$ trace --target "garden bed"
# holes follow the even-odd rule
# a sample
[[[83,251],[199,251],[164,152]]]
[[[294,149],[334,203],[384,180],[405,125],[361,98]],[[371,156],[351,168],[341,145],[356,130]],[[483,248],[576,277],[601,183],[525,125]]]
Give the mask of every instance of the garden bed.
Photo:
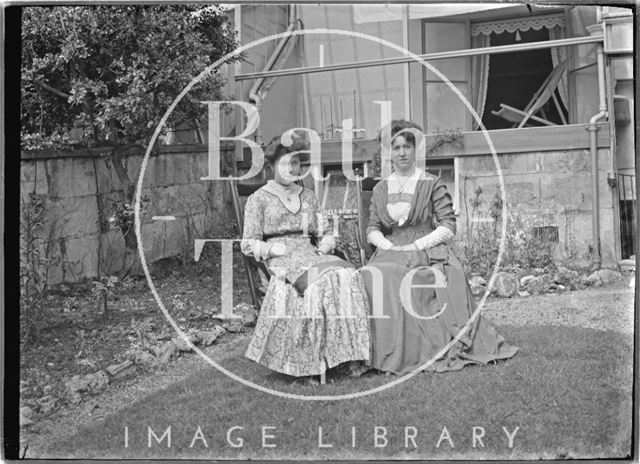
[[[32,338],[21,343],[20,376],[20,405],[28,414],[25,432],[38,433],[38,423],[75,407],[81,402],[90,402],[99,410],[101,401],[98,395],[108,387],[114,392],[114,384],[126,385],[138,378],[152,379],[168,369],[168,363],[191,349],[175,349],[161,362],[139,362],[134,353],[151,353],[168,344],[181,344],[179,337],[160,310],[144,277],[130,277],[117,284],[108,296],[108,317],[104,316],[102,301],[90,290],[93,286],[91,281],[70,285],[60,285],[51,289],[42,301]],[[632,326],[629,308],[622,303],[630,292],[628,274],[600,289],[587,290],[583,293],[595,292],[593,297],[579,300],[593,302],[587,305],[575,303],[571,286],[567,284],[567,291],[556,294],[534,295],[513,300],[491,299],[485,308],[487,317],[499,325],[559,325],[625,332]],[[236,338],[226,332],[244,331],[252,323],[230,325],[215,317],[220,315],[219,256],[213,254],[186,266],[176,259],[163,260],[152,265],[151,272],[155,286],[167,310],[180,328],[191,335],[226,326],[223,344]],[[244,281],[244,272],[241,256],[234,255],[234,304],[243,312],[255,313],[247,303],[251,301],[249,290]],[[89,388],[80,395],[69,391],[69,384],[101,372],[109,372],[102,377],[106,384]],[[111,367],[121,366],[125,374],[114,376]],[[200,344],[201,340],[192,340],[204,349],[208,344]],[[510,306],[506,311],[500,301]],[[481,297],[484,291],[479,291],[477,297]]]
[[[26,321],[22,321],[20,356],[20,406],[30,408],[31,420],[36,421],[71,402],[79,402],[79,397],[68,390],[70,381],[88,378],[97,373],[106,372],[105,383],[124,377],[152,372],[189,350],[165,317],[154,298],[144,276],[127,277],[115,285],[107,297],[108,314],[105,316],[102,300],[92,290],[92,281],[54,286],[38,303],[38,310],[31,315],[31,336],[24,336]],[[151,271],[156,288],[167,310],[179,327],[190,335],[206,333],[220,327],[225,327],[231,331],[244,330],[242,324],[229,324],[215,317],[220,315],[219,257],[214,255],[195,263],[184,265],[177,259],[166,259],[152,265]],[[244,302],[251,301],[245,282],[237,281],[234,286],[234,304],[239,304],[242,314],[254,313],[253,308]],[[173,339],[177,346],[163,359],[151,355]],[[234,276],[244,276],[241,255],[234,257]],[[133,368],[122,371],[141,352],[150,362],[135,362]],[[211,344],[216,337],[210,337],[209,343],[202,341],[204,345]],[[106,385],[101,384],[94,389],[101,391]],[[200,344],[201,340],[191,338],[194,343]],[[121,371],[113,370],[117,365],[121,366]]]

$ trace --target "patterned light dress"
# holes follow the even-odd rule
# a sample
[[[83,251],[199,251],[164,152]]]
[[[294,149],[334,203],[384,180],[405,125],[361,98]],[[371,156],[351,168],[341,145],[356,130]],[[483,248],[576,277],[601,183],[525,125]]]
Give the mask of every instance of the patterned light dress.
[[[292,284],[311,266],[332,261],[343,266],[345,262],[332,255],[318,255],[305,230],[310,234],[319,234],[323,228],[318,227],[319,204],[312,190],[298,188],[296,201],[286,205],[286,199],[275,190],[272,181],[247,199],[241,252],[257,259],[263,259],[270,272],[271,277],[256,325],[254,334],[245,354],[248,358],[278,372],[294,376],[320,375],[328,369],[349,361],[370,361],[369,306],[362,277],[353,267],[337,267],[320,273],[316,280],[311,279],[302,296]],[[288,256],[269,258],[266,251],[274,242],[282,242],[292,251]],[[331,232],[323,221],[325,242],[331,242]]]

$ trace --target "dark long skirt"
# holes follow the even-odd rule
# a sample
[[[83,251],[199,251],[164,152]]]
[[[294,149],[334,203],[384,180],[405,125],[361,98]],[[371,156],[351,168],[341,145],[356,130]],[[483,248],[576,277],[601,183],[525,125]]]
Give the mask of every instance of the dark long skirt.
[[[460,332],[472,316],[477,308],[461,263],[448,247],[443,246],[437,258],[424,251],[411,251],[379,250],[365,268],[361,268],[373,316],[382,314],[383,318],[374,317],[371,324],[372,356],[372,367],[388,372],[403,374],[422,367],[436,356],[436,360],[424,368],[440,372],[457,370],[468,364],[484,364],[514,356],[518,348],[508,344],[482,316],[478,315],[456,343],[442,355],[437,356]],[[401,299],[401,292],[403,277],[406,286],[413,285],[406,290],[405,305]],[[406,274],[412,269],[416,271],[412,277]],[[438,275],[438,270],[446,280],[446,285]],[[421,265],[431,267],[418,269]],[[407,304],[410,297],[411,305]]]

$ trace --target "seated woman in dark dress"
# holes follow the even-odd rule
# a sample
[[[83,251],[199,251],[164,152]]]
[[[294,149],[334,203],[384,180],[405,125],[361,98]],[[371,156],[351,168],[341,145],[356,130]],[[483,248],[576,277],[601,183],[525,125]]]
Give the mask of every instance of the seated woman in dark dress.
[[[407,373],[425,365],[456,337],[470,319],[476,308],[462,265],[447,243],[456,233],[456,221],[450,196],[445,185],[435,176],[416,167],[416,143],[414,134],[409,129],[422,130],[415,123],[404,121],[393,121],[391,129],[391,156],[394,172],[375,186],[370,207],[370,221],[367,228],[367,240],[378,249],[367,265],[361,270],[374,316],[371,321],[372,354],[371,367],[387,372],[399,374]],[[479,315],[454,345],[427,368],[438,371],[457,370],[468,364],[481,364],[512,357],[519,348],[507,344],[488,322]],[[440,284],[442,276],[446,279],[446,286]]]

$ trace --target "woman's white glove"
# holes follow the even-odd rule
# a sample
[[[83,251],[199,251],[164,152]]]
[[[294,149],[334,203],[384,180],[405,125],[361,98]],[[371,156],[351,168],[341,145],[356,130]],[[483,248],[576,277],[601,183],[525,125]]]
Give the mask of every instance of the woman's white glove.
[[[336,245],[336,242],[334,237],[330,235],[325,235],[327,236],[323,236],[317,246],[317,252],[322,253],[320,254],[326,255],[330,254],[334,249]]]
[[[330,244],[324,243],[320,243],[318,247],[317,248],[318,253],[323,254],[321,255],[326,255],[330,254],[333,249],[333,248]]]
[[[421,250],[425,250],[434,247],[443,243],[449,240],[454,237],[453,231],[447,227],[443,226],[438,226],[435,230],[428,234],[414,241],[416,247]]]
[[[288,255],[290,251],[286,245],[284,243],[276,242],[270,248],[268,252],[269,257],[280,257]]]
[[[376,248],[384,250],[389,250],[394,246],[392,242],[385,238],[381,231],[375,230],[368,234],[367,238],[368,242],[376,247]]]

